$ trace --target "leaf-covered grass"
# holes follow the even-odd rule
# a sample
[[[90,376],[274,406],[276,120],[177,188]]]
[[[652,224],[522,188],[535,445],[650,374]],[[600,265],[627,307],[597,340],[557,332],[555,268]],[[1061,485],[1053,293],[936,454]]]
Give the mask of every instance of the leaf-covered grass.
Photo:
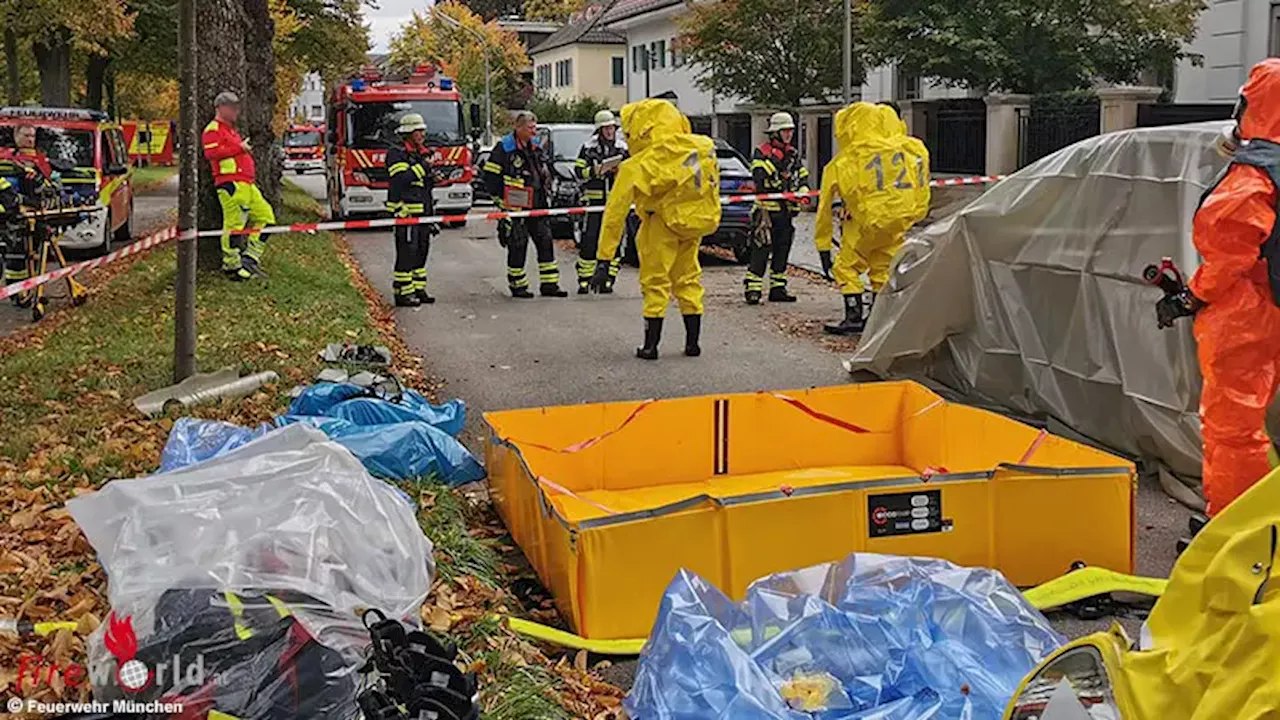
[[[418,483],[406,483],[401,486],[414,497],[419,508],[419,522],[433,544],[438,576],[451,581],[461,575],[470,575],[495,588],[501,584],[501,561],[492,543],[475,536],[471,529],[479,525],[475,512],[470,510],[463,498],[438,482],[426,481]]]
[[[135,168],[133,177],[134,191],[137,192],[155,188],[161,185],[176,174],[178,169],[176,166],[148,166]]]
[[[112,429],[115,424],[142,419],[129,404],[134,397],[172,383],[175,248],[172,244],[147,253],[92,293],[86,306],[68,309],[63,288],[54,282],[51,308],[58,312],[42,321],[47,324],[0,341],[0,421],[0,455],[19,462],[38,452],[50,453],[39,466],[51,476],[87,473],[93,482],[149,469],[156,456],[150,443],[130,444],[130,427]],[[269,239],[264,265],[271,279],[235,284],[214,273],[200,273],[197,280],[197,356],[201,372],[232,366],[243,372],[276,371],[285,383],[310,378],[320,365],[315,353],[326,343],[347,340],[364,343],[378,339],[368,307],[328,234],[280,234]],[[297,188],[288,188],[281,214],[285,218],[310,218],[314,202]],[[274,409],[282,409],[288,398],[276,392]],[[200,414],[219,414],[217,405],[196,411]]]

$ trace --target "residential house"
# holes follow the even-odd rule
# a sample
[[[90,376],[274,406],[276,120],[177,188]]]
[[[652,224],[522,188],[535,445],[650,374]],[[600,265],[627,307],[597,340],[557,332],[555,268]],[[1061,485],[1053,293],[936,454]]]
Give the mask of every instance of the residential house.
[[[1204,62],[1198,67],[1189,60],[1182,60],[1176,69],[1174,84],[1174,100],[1179,103],[1234,103],[1251,67],[1266,57],[1280,56],[1280,3],[1275,0],[1212,0],[1199,18],[1197,36],[1187,49],[1202,56]]]
[[[626,37],[598,26],[602,14],[597,6],[575,17],[566,25],[530,51],[534,67],[534,86],[538,93],[566,102],[582,97],[589,96],[607,102],[611,108],[618,109],[627,102],[626,79]]]
[[[290,107],[290,119],[304,118],[308,122],[315,124],[321,124],[325,122],[325,98],[323,81],[319,73],[307,73],[303,78],[299,93],[292,99]]]
[[[563,24],[558,22],[528,20],[518,17],[503,17],[496,21],[498,26],[502,29],[515,33],[528,55],[532,50],[562,28]],[[521,74],[526,83],[533,85],[535,80],[534,73],[534,66],[532,62],[521,70]]]

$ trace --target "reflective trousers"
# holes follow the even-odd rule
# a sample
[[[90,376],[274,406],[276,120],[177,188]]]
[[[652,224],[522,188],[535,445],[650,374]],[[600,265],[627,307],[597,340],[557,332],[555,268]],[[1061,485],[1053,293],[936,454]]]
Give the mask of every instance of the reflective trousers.
[[[232,233],[246,228],[246,214],[248,226],[258,228],[274,224],[275,220],[274,211],[255,184],[242,182],[235,182],[218,185],[216,191],[222,209],[223,221],[220,243],[223,270],[233,271],[242,268],[242,253],[257,261],[261,260],[265,245],[259,232],[246,236],[233,236]]]
[[[1200,409],[1204,448],[1203,469],[1203,487],[1210,515],[1220,511],[1270,471],[1268,456],[1270,441],[1265,429],[1266,411],[1280,383],[1280,308],[1275,305],[1265,284],[1242,278],[1224,297],[1201,310],[1195,318],[1194,326],[1199,362],[1203,378]]]
[[[842,224],[841,246],[833,264],[833,275],[840,286],[842,295],[860,294],[868,289],[862,277],[866,273],[870,282],[870,291],[878,293],[888,281],[891,262],[905,240],[905,233],[886,232],[868,228],[855,233],[853,223],[846,222]]]
[[[702,315],[704,291],[701,281],[701,268],[699,262],[700,237],[680,237],[671,232],[656,214],[642,220],[637,237],[637,248],[640,259],[640,281],[643,298],[643,315],[647,318],[659,318],[664,316],[673,293],[682,315]]]
[[[769,288],[786,288],[787,284],[786,272],[795,231],[790,210],[768,211],[770,226],[770,244],[752,248],[745,284],[745,290],[759,292],[763,290],[766,268],[769,268]]]
[[[603,217],[602,213],[587,213],[584,231],[578,247],[579,257],[576,268],[579,285],[583,286],[590,280],[596,269],[599,238]],[[611,281],[617,278],[621,263],[621,252],[613,258],[610,264],[609,275]]]
[[[395,261],[393,279],[393,290],[396,295],[411,295],[418,291],[425,291],[427,284],[427,272],[426,268],[430,246],[430,229],[427,225],[395,226]]]
[[[532,240],[537,255],[540,283],[544,285],[559,283],[559,273],[554,252],[553,239],[548,218],[544,217],[499,220],[499,239],[507,248],[507,275],[510,289],[526,288],[530,285],[525,269],[529,241]]]

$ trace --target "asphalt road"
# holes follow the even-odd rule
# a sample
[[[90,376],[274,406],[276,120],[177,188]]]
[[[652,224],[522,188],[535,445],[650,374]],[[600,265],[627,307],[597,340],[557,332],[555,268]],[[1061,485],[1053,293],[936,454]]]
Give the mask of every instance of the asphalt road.
[[[465,399],[469,409],[466,444],[478,451],[483,449],[477,430],[482,412],[520,407],[770,389],[793,389],[850,382],[840,363],[851,346],[822,336],[820,323],[837,315],[839,302],[835,287],[803,277],[792,278],[791,289],[801,300],[793,305],[745,306],[741,294],[743,267],[703,254],[707,304],[702,357],[693,359],[681,356],[683,329],[674,306],[668,316],[661,359],[644,363],[632,355],[642,336],[641,306],[636,271],[625,267],[615,295],[515,301],[506,292],[504,257],[491,223],[473,223],[462,229],[446,230],[432,242],[429,289],[437,298],[436,305],[397,310],[400,327],[412,351],[423,354],[430,370],[445,381],[445,394]],[[1188,511],[1165,496],[1154,482],[1142,481],[1139,492],[1137,565],[1139,574],[1166,576],[1173,566],[1175,541],[1186,526]],[[388,232],[365,232],[349,235],[356,256],[365,272],[390,301],[393,242]],[[1110,618],[1086,622],[1059,612],[1050,618],[1063,633],[1073,637],[1108,627]],[[808,216],[802,216],[796,244],[800,264],[816,261]],[[574,252],[560,247],[557,252],[564,288],[572,288]],[[319,200],[324,198],[324,182],[318,175],[293,179]],[[1081,517],[1078,532],[1089,533],[1090,518]],[[1135,637],[1139,622],[1129,618],[1123,622]],[[528,272],[536,278],[536,260],[529,258]]]
[[[134,200],[133,236],[136,240],[174,221],[170,213],[176,210],[178,187],[177,175],[173,175],[162,185],[136,193]],[[31,323],[31,313],[29,309],[18,308],[7,301],[0,301],[0,337]],[[52,313],[68,306],[66,282],[54,282],[45,287],[50,298],[49,309]],[[84,252],[68,252],[68,262],[77,262],[92,256]]]

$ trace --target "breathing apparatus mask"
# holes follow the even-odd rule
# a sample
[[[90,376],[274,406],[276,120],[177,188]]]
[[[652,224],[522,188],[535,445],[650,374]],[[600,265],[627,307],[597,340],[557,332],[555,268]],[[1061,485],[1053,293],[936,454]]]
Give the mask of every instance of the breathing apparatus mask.
[[[1222,158],[1230,158],[1243,142],[1240,136],[1240,124],[1247,107],[1247,99],[1243,93],[1242,87],[1231,116],[1233,125],[1223,129],[1216,143],[1216,149]]]

